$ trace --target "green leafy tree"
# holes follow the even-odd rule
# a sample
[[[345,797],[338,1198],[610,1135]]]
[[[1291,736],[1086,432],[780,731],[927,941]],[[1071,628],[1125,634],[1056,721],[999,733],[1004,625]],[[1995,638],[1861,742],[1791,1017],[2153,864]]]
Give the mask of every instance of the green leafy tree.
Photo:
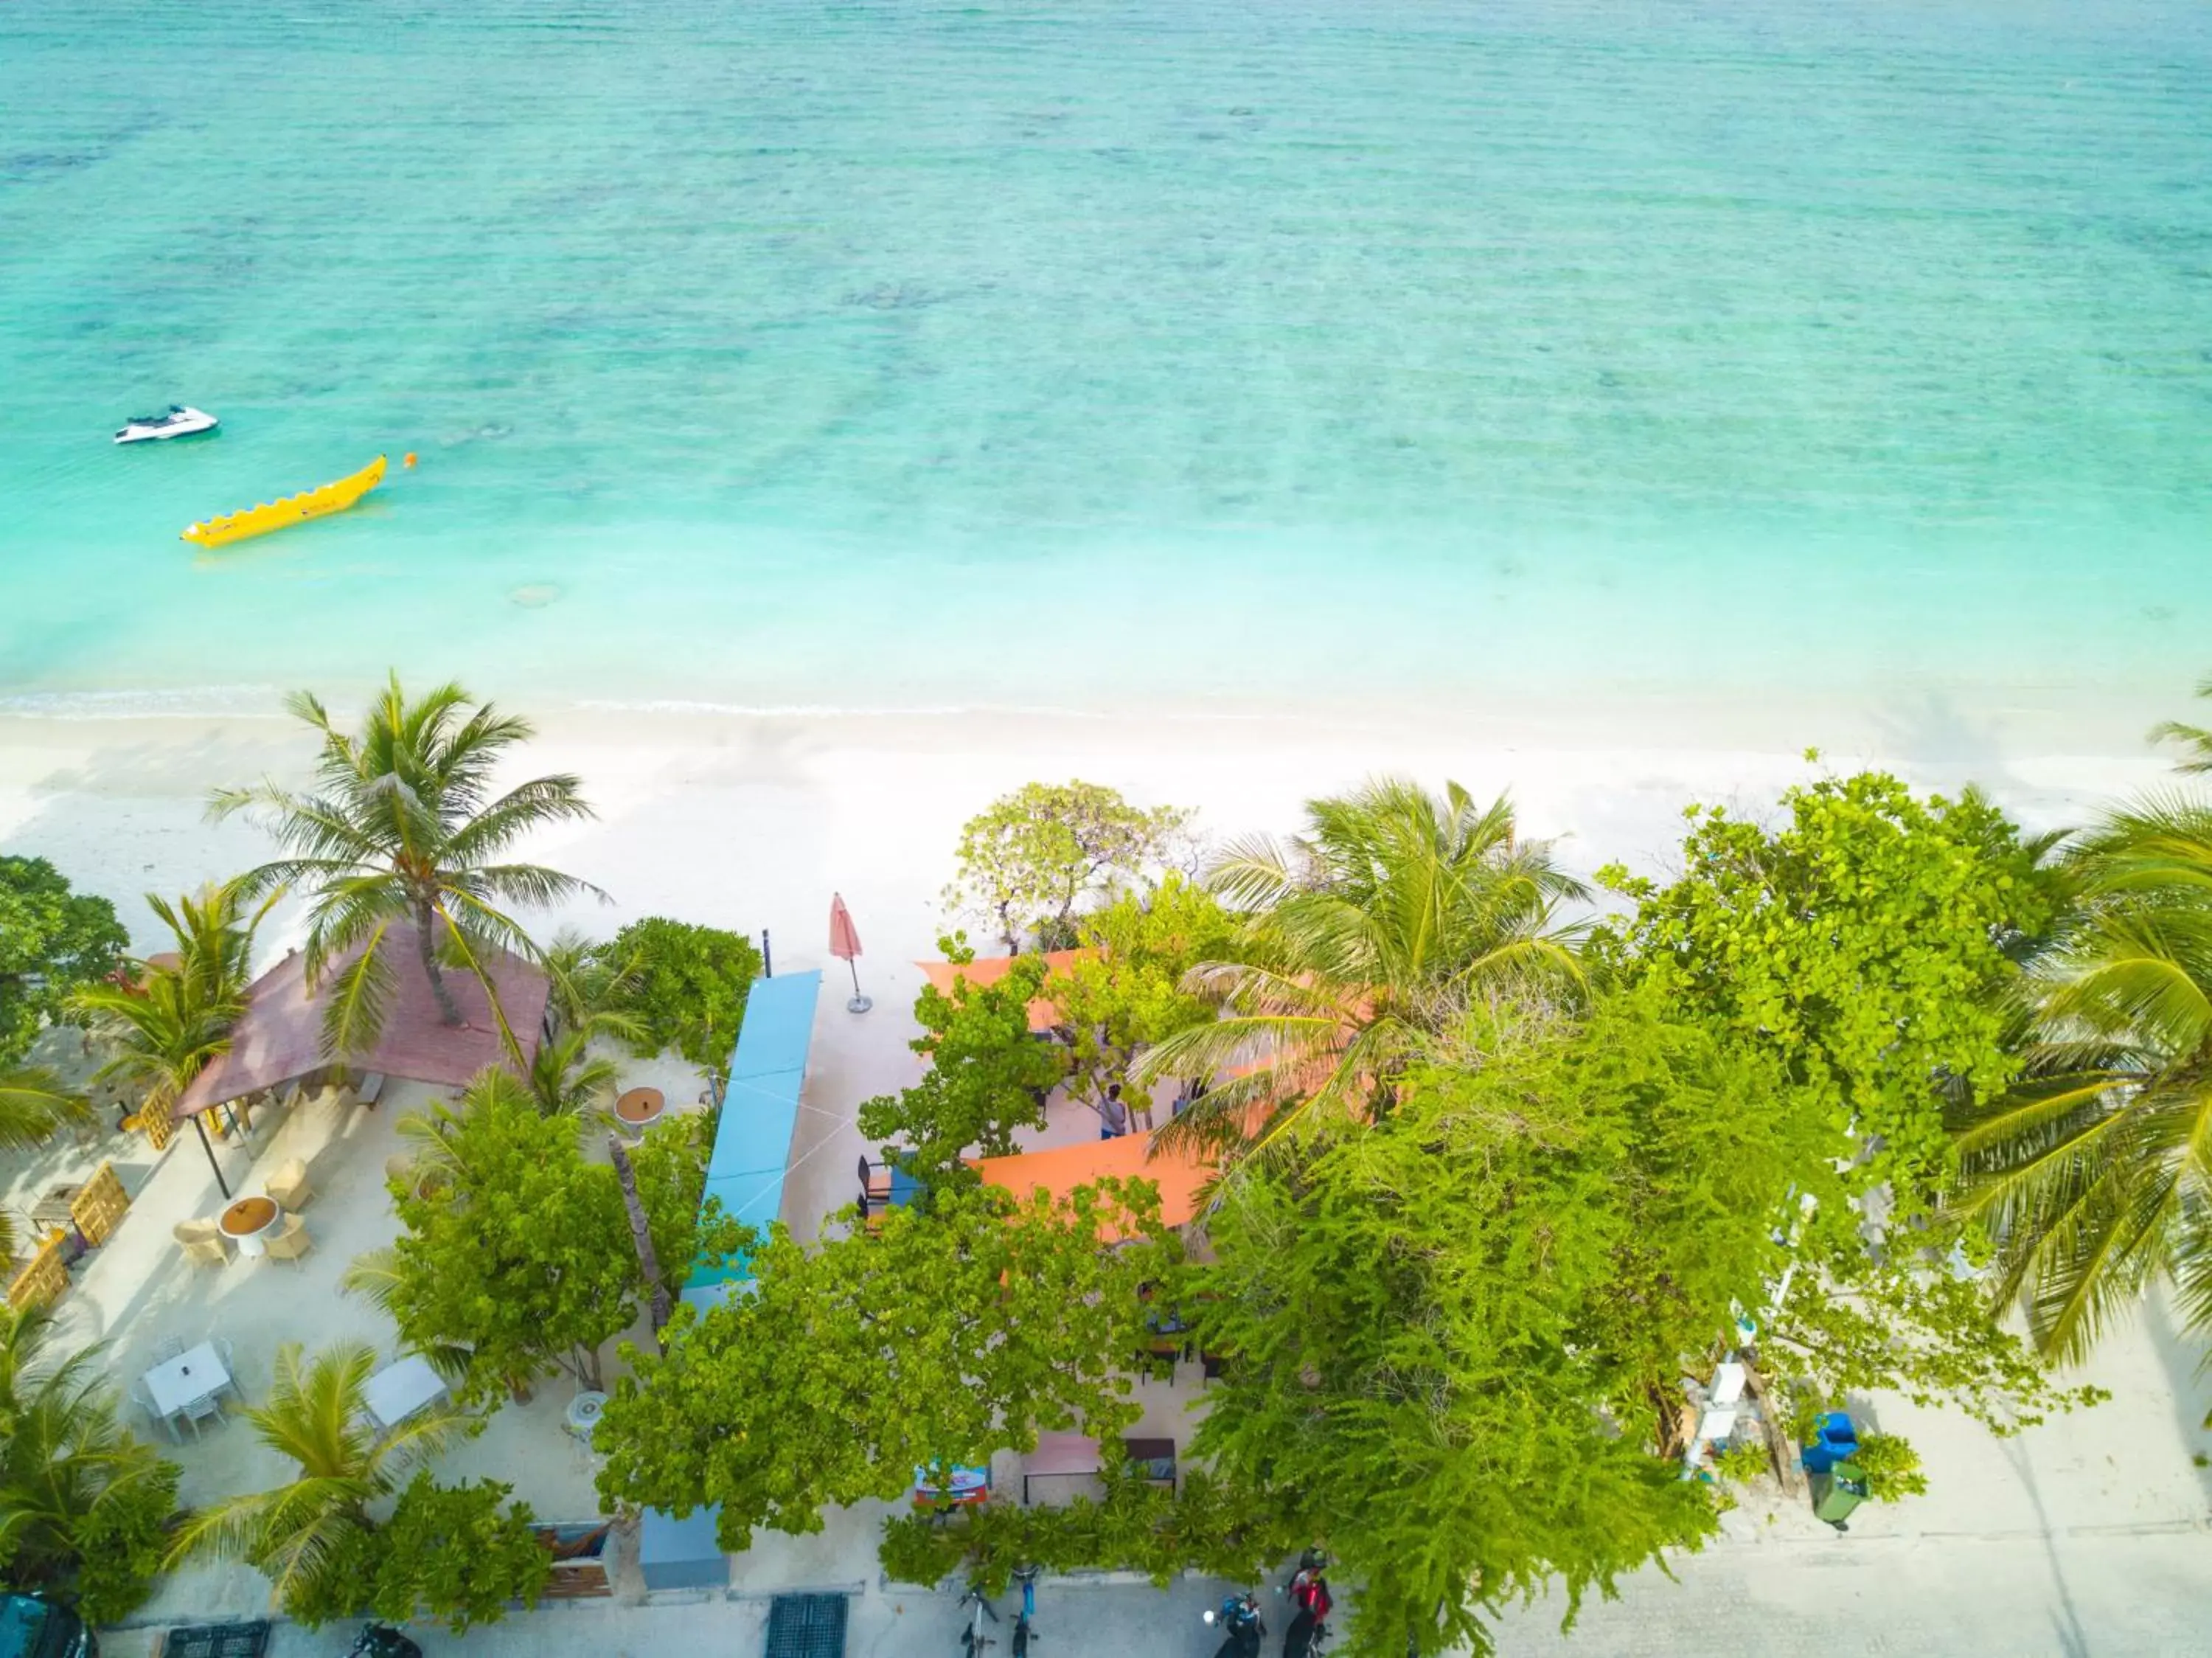
[[[894,1580],[932,1587],[956,1575],[992,1595],[1004,1593],[1016,1570],[1031,1565],[1054,1573],[1091,1570],[1140,1571],[1162,1588],[1187,1569],[1236,1582],[1254,1582],[1296,1549],[1298,1543],[1271,1503],[1194,1467],[1182,1473],[1179,1490],[1150,1484],[1127,1466],[1107,1461],[1101,1470],[1102,1496],[1079,1496],[1063,1506],[1028,1506],[994,1501],[948,1515],[925,1507],[891,1516],[884,1521],[880,1552],[884,1570]]]
[[[106,1624],[125,1617],[144,1601],[162,1564],[170,1523],[176,1513],[179,1470],[121,1425],[115,1396],[100,1375],[101,1349],[86,1349],[57,1363],[45,1357],[53,1329],[49,1313],[34,1308],[8,1314],[0,1328],[0,1585],[18,1591],[57,1591],[72,1599],[87,1623]]]
[[[1553,864],[1548,843],[1522,839],[1506,800],[1482,808],[1456,783],[1440,798],[1409,782],[1384,778],[1351,795],[1308,802],[1308,833],[1283,844],[1264,837],[1237,842],[1208,872],[1209,885],[1249,916],[1231,954],[1194,968],[1188,981],[1218,1001],[1220,1018],[1178,1030],[1149,1049],[1134,1065],[1134,1078],[1147,1088],[1162,1076],[1204,1079],[1237,1070],[1164,1129],[1170,1141],[1264,1149],[1333,1120],[1387,1110],[1396,1082],[1432,1032],[1458,1024],[1470,1006],[1492,997],[1571,989],[1578,981],[1574,929],[1556,923],[1554,906],[1583,890]],[[1255,1107],[1264,1106],[1262,1126],[1248,1133]]]
[[[61,1127],[90,1119],[86,1099],[47,1067],[19,1064],[46,1021],[75,1017],[74,991],[116,970],[128,940],[110,902],[95,896],[72,893],[68,881],[45,858],[0,856],[0,1149],[28,1149],[41,1144]]]
[[[635,1374],[621,1379],[594,1434],[604,1501],[682,1513],[719,1503],[721,1544],[742,1551],[759,1526],[800,1534],[821,1529],[823,1506],[901,1496],[921,1468],[977,1463],[1001,1447],[1032,1448],[1038,1430],[1076,1429],[1109,1437],[1136,1418],[1122,1369],[1142,1341],[1144,1308],[1138,1288],[1170,1270],[1174,1243],[1157,1223],[1157,1195],[1146,1182],[1134,1191],[1081,1189],[1060,1204],[979,1187],[940,1194],[932,1214],[895,1209],[881,1228],[804,1248],[780,1226],[750,1254],[755,1293],[731,1299],[689,1324],[680,1311],[665,1356],[623,1349]]]
[[[1771,1288],[1775,1297],[1758,1314],[1756,1338],[1744,1350],[1788,1394],[1820,1401],[1872,1390],[1895,1391],[1919,1405],[1957,1407],[2002,1437],[2037,1424],[2054,1412],[2094,1405],[2109,1396],[2094,1384],[2060,1389],[2036,1354],[1999,1320],[2006,1309],[1993,1303],[1984,1285],[1952,1272],[1942,1247],[1956,1236],[1954,1229],[1932,1225],[1925,1234],[1938,1245],[1870,1253],[1849,1222],[1856,1211],[1840,1206],[1818,1211],[1796,1233],[1799,1271]]]
[[[703,1112],[668,1115],[648,1130],[641,1143],[629,1155],[648,1231],[663,1277],[663,1288],[671,1299],[680,1294],[696,1263],[715,1264],[740,1252],[746,1230],[722,1214],[719,1203],[702,1204],[707,1166],[711,1152],[715,1119]]]
[[[521,1390],[548,1370],[565,1370],[587,1388],[602,1386],[601,1348],[635,1320],[644,1290],[619,1184],[611,1167],[586,1161],[574,1120],[544,1115],[528,1090],[504,1070],[491,1068],[480,1075],[457,1110],[433,1121],[427,1136],[439,1141],[443,1180],[401,1191],[394,1198],[404,1231],[390,1248],[368,1253],[348,1271],[346,1286],[373,1298],[398,1323],[402,1338],[457,1378],[463,1398],[474,1402]],[[664,1181],[651,1189],[662,1201],[677,1188]],[[688,1269],[688,1252],[671,1265]]]
[[[2056,948],[2038,962],[2027,991],[2034,1022],[2022,1084],[1967,1128],[1960,1141],[1964,1211],[1985,1226],[1999,1245],[1996,1289],[2002,1301],[2023,1300],[2038,1347],[2051,1357],[2076,1361],[2162,1277],[2176,1283],[2185,1326],[2202,1337],[2212,1328],[2212,805],[2184,796],[2156,796],[2111,813],[2069,852],[2069,872],[2081,885],[2083,911]]]
[[[269,783],[213,795],[215,816],[246,812],[275,838],[285,856],[240,877],[252,892],[295,886],[310,894],[306,971],[315,980],[350,952],[326,1011],[324,1041],[332,1054],[364,1051],[381,1027],[392,978],[382,945],[394,923],[412,923],[421,969],[448,1025],[463,1022],[437,957],[441,943],[481,967],[499,950],[532,958],[537,947],[502,905],[550,905],[599,888],[542,865],[507,861],[515,845],[535,830],[592,817],[577,778],[562,773],[530,779],[495,795],[492,777],[512,749],[534,735],[529,722],[471,702],[459,684],[447,683],[410,702],[395,675],[368,708],[358,736],[339,732],[319,699],[304,691],[287,698],[286,708],[319,735],[313,793],[299,794]]]
[[[1774,1217],[1789,1264],[1739,1282],[1741,1308],[1755,1332],[1747,1351],[1760,1384],[1815,1399],[1867,1388],[1894,1388],[1924,1404],[1950,1403],[2004,1433],[2098,1396],[2094,1390],[2056,1390],[2034,1356],[1998,1322],[1983,1290],[1948,1270],[1959,1225],[1926,1209],[1948,1160],[1946,1106],[2002,1086],[2014,1071],[2015,959],[2052,921],[2064,889],[2007,820],[1978,795],[1920,801],[1893,777],[1869,773],[1790,791],[1788,826],[1775,831],[1694,808],[1682,879],[1665,887],[1610,869],[1601,878],[1638,903],[1634,916],[1598,935],[1594,952],[1611,982],[1632,984],[1677,1021],[1698,1024],[1771,1060],[1778,1074],[1747,1116],[1790,1160],[1795,1212]],[[1905,1213],[1875,1227],[1892,1193]]]
[[[443,1619],[454,1635],[501,1618],[513,1600],[534,1608],[552,1574],[552,1555],[535,1529],[528,1504],[507,1503],[512,1486],[489,1478],[453,1487],[436,1484],[426,1471],[418,1471],[399,1496],[391,1518],[378,1527],[352,1531],[334,1554],[329,1569],[315,1577],[322,1604],[293,1607],[293,1615],[309,1625],[366,1614],[396,1624],[426,1617]]]
[[[1345,1632],[1346,1654],[1388,1658],[1492,1645],[1485,1617],[1556,1583],[1574,1607],[1673,1548],[1697,1548],[1715,1525],[1712,1508],[1673,1462],[1653,1454],[1655,1356],[1709,1350],[1729,1316],[1724,1261],[1755,1277],[1773,1255],[1759,1236],[1780,1194],[1753,1129],[1724,1120],[1756,1078],[1756,1064],[1721,1055],[1701,1033],[1650,1033],[1627,1058],[1567,1038],[1483,1029],[1467,1039],[1486,1060],[1474,1069],[1425,1060],[1404,1074],[1395,1110],[1370,1125],[1344,1125],[1311,1138],[1303,1159],[1252,1161],[1226,1184],[1208,1230],[1215,1258],[1191,1290],[1201,1344],[1228,1357],[1192,1447],[1224,1479],[1275,1503],[1296,1536],[1323,1541],[1360,1589]],[[1713,1112],[1727,1145],[1702,1168],[1681,1131]]]
[[[627,926],[593,954],[600,972],[608,974],[602,1006],[633,1027],[632,1047],[641,1058],[671,1048],[719,1080],[725,1076],[737,1040],[750,989],[763,966],[759,951],[747,937],[727,930],[661,917],[647,917]]]
[[[134,983],[104,982],[83,986],[73,994],[72,1007],[114,1053],[96,1076],[130,1088],[139,1094],[141,1111],[167,1116],[199,1072],[230,1049],[234,1027],[246,1009],[257,929],[281,894],[272,894],[255,907],[239,882],[231,882],[180,897],[173,904],[149,893],[146,901],[173,940],[174,963],[142,966]]]
[[[878,1142],[900,1142],[898,1157],[926,1184],[942,1185],[966,1179],[963,1159],[972,1152],[1000,1156],[1015,1151],[1017,1130],[1045,1125],[1047,1097],[1066,1071],[1065,1052],[1031,1034],[1028,1008],[1043,989],[1048,966],[1042,956],[1016,960],[999,981],[980,987],[957,978],[951,997],[926,984],[914,1009],[924,1034],[908,1045],[930,1063],[921,1082],[895,1095],[873,1098],[861,1105],[856,1118],[862,1136]],[[963,953],[955,941],[945,941],[956,958]]]
[[[70,1015],[69,994],[112,972],[119,965],[129,939],[111,902],[100,897],[72,893],[68,881],[45,858],[0,855],[0,1069],[25,1055],[44,1021]]]
[[[355,1586],[343,1573],[361,1534],[375,1530],[372,1508],[398,1492],[409,1469],[452,1442],[462,1429],[459,1418],[444,1409],[427,1409],[388,1430],[378,1431],[368,1411],[364,1388],[378,1365],[377,1353],[366,1344],[339,1341],[310,1356],[296,1343],[281,1348],[266,1401],[244,1412],[261,1442],[297,1465],[293,1478],[272,1490],[234,1496],[197,1514],[178,1532],[169,1556],[173,1565],[196,1555],[246,1560],[270,1578],[273,1597],[289,1614],[306,1621],[343,1615]]]
[[[1681,877],[1665,886],[1611,867],[1600,880],[1636,904],[1634,916],[1601,938],[1601,954],[1615,970],[1655,985],[1679,1009],[1757,1039],[1781,1058],[1794,1083],[1813,1089],[1863,1148],[1881,1148],[1859,1171],[1862,1186],[1892,1179],[1907,1209],[1920,1207],[1947,1176],[1952,1161],[1945,1101],[2001,1096],[2018,1070],[2008,997],[2030,942],[2051,927],[2061,896],[2057,879],[2039,869],[2039,851],[1978,791],[1921,799],[1893,776],[1868,772],[1791,789],[1783,798],[1788,822],[1773,829],[1693,806]]]
[[[1826,1179],[1842,1137],[1803,1093],[1787,1089],[1772,1058],[1708,1027],[1674,1021],[1659,997],[1639,992],[1599,997],[1579,1021],[1520,1015],[1502,1026],[1487,1019],[1412,1074],[1413,1084],[1438,1096],[1425,1109],[1470,1111],[1510,1135],[1512,1156],[1549,1155],[1584,1172],[1603,1194],[1585,1229],[1606,1241],[1609,1291],[1581,1301],[1573,1342],[1602,1365],[1607,1418],[1669,1457],[1681,1453],[1682,1375],[1707,1373],[1736,1340],[1734,1309],[1757,1301],[1788,1267],[1784,1225],[1808,1183]],[[1548,1213],[1529,1218],[1539,1248]]]
[[[1130,1084],[1132,1066],[1140,1052],[1178,1032],[1212,1021],[1217,1011],[1211,998],[1185,985],[1185,977],[1200,961],[1218,959],[1232,949],[1237,923],[1206,889],[1171,873],[1149,891],[1126,891],[1079,921],[1080,943],[1096,954],[1078,958],[1050,977],[1042,990],[1060,1016],[1055,1033],[1068,1050],[1068,1093],[1099,1110],[1112,1084]]]
[[[1064,784],[1029,783],[999,800],[963,826],[956,854],[957,877],[943,895],[948,910],[988,920],[1012,954],[1033,934],[1048,950],[1073,942],[1075,911],[1083,899],[1114,877],[1134,880],[1166,861],[1188,826],[1190,814],[1177,808],[1139,809],[1110,788],[1075,780]]]

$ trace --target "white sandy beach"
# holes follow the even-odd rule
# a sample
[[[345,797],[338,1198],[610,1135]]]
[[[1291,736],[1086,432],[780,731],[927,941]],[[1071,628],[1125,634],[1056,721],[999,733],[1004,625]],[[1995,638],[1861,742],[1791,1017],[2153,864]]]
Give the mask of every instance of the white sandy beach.
[[[2186,685],[2161,695],[2139,689],[2087,700],[2068,691],[1963,695],[1915,689],[1881,704],[1790,693],[1717,704],[1662,694],[1590,704],[1532,694],[1496,710],[1426,706],[1219,716],[1205,706],[1127,713],[744,713],[695,707],[547,706],[486,684],[471,688],[532,716],[541,730],[521,764],[579,773],[599,820],[534,844],[532,855],[594,881],[613,901],[558,918],[601,930],[654,911],[773,935],[778,966],[822,966],[829,893],[842,890],[858,918],[878,991],[912,984],[908,959],[932,951],[958,825],[1000,792],[1029,780],[1085,777],[1146,802],[1194,807],[1212,835],[1292,829],[1301,801],[1385,771],[1513,796],[1527,833],[1560,837],[1563,861],[1581,871],[1615,859],[1654,874],[1669,868],[1692,799],[1764,814],[1784,788],[1826,771],[1884,764],[1927,788],[1979,783],[2021,821],[2038,828],[2077,821],[2099,802],[2170,776],[2142,737],[2154,720],[2191,714]],[[138,893],[173,893],[239,870],[266,856],[266,844],[244,823],[208,824],[206,792],[264,775],[300,779],[310,747],[270,691],[259,712],[202,713],[196,700],[79,698],[0,703],[0,851],[48,855],[82,888],[109,895],[134,930],[149,924]],[[292,941],[283,916],[263,936],[272,953]]]

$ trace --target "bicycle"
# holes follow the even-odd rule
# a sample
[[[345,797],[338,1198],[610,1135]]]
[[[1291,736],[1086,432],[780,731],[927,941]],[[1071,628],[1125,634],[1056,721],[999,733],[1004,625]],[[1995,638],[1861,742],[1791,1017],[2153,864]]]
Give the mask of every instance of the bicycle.
[[[1022,1607],[1014,1627],[1012,1637],[1012,1658],[1029,1658],[1030,1644],[1036,1636],[1033,1621],[1035,1611],[1035,1582],[1040,1569],[1033,1565],[1016,1568],[1014,1576],[1022,1587]]]
[[[971,1581],[959,1604],[963,1610],[972,1607],[968,1625],[962,1630],[961,1643],[964,1658],[975,1658],[997,1643],[984,1632],[985,1620],[996,1624],[999,1620],[998,1615],[975,1584]]]

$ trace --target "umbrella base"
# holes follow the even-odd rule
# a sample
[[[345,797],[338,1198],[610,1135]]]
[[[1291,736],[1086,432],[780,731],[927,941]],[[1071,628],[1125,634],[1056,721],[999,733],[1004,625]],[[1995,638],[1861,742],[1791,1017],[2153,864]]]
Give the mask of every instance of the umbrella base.
[[[848,1001],[847,1006],[848,1012],[857,1015],[865,1014],[872,1008],[872,1000],[865,995],[856,994]]]

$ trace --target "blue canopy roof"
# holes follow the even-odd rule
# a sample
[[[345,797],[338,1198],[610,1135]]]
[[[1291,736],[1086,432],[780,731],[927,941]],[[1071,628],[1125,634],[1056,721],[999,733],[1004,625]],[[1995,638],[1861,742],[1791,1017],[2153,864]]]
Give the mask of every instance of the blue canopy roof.
[[[778,1218],[822,976],[816,971],[757,980],[750,988],[707,1173],[704,1197],[718,1198],[726,1214],[763,1232]],[[741,1260],[720,1268],[695,1268],[690,1283],[708,1283],[750,1276]]]

